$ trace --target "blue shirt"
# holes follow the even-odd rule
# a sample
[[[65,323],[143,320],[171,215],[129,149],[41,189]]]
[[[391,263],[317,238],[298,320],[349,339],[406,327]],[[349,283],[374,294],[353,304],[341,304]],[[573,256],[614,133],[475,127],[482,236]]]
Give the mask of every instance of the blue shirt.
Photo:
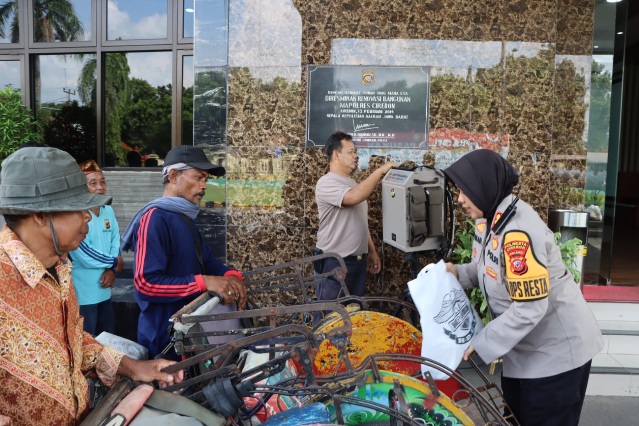
[[[78,298],[79,305],[97,304],[111,298],[111,288],[102,288],[99,280],[106,269],[114,268],[117,264],[117,258],[120,254],[120,240],[119,227],[113,209],[109,206],[102,206],[97,217],[90,209],[91,218],[88,234],[77,249],[69,253],[72,263],[72,274],[74,287]]]
[[[206,290],[206,286],[202,275],[223,276],[231,269],[214,257],[210,248],[203,242],[195,222],[185,215],[156,208],[152,208],[141,216],[139,223],[134,231],[135,235],[134,281],[136,298],[141,310],[138,325],[138,343],[148,348],[151,359],[160,352],[171,342],[168,329],[171,316]],[[203,271],[196,254],[196,238],[198,238],[202,253]]]

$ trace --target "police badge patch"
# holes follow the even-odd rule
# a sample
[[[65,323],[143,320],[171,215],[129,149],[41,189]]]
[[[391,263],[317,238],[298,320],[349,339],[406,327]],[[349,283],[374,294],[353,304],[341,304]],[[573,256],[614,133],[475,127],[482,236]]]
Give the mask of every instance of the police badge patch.
[[[548,296],[550,283],[548,271],[545,266],[539,262],[534,253],[531,243],[529,235],[522,231],[509,231],[504,236],[504,241],[503,246],[506,265],[506,275],[508,287],[508,291],[512,300],[517,301],[529,301],[541,299]]]
[[[374,83],[375,81],[374,74],[374,70],[362,70],[362,76],[361,80],[362,84],[366,85],[370,85]]]

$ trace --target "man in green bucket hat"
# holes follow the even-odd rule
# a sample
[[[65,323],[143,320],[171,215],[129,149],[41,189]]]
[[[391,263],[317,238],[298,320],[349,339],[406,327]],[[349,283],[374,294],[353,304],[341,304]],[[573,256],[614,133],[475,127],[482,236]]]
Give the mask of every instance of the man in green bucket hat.
[[[3,161],[0,177],[0,211],[6,222],[0,233],[0,424],[23,425],[69,425],[78,423],[87,413],[89,404],[86,374],[93,370],[106,385],[114,384],[118,375],[130,376],[135,381],[150,382],[156,380],[162,385],[180,382],[184,374],[163,374],[160,370],[173,362],[165,360],[138,361],[99,343],[84,331],[71,276],[71,265],[66,254],[78,247],[88,231],[88,223],[91,217],[87,210],[110,203],[111,197],[88,192],[85,176],[71,155],[53,147],[26,147],[18,150]]]

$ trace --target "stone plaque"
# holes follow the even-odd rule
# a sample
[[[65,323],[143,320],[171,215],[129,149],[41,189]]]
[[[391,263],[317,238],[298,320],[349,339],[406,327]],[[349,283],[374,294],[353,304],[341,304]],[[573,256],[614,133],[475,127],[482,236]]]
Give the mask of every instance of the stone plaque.
[[[362,148],[426,148],[428,144],[428,119],[429,67],[308,66],[307,132],[306,139],[306,147],[323,146],[329,135],[335,130],[341,130],[352,135],[356,146]]]

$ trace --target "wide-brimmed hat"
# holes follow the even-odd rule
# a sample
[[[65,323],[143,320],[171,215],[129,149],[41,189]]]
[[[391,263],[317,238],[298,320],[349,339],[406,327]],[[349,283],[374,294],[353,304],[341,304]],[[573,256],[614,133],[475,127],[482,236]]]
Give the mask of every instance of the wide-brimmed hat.
[[[55,148],[45,147],[30,147],[17,150],[3,161],[0,176],[0,214],[27,214],[37,212],[56,212],[86,210],[111,203],[112,198],[103,195],[90,193],[87,186],[85,175],[71,155],[64,151]]]
[[[163,166],[166,167],[168,166],[182,163],[190,167],[208,171],[212,176],[223,176],[225,173],[225,168],[211,163],[202,149],[198,147],[187,145],[183,145],[174,148],[169,151],[164,160]]]

